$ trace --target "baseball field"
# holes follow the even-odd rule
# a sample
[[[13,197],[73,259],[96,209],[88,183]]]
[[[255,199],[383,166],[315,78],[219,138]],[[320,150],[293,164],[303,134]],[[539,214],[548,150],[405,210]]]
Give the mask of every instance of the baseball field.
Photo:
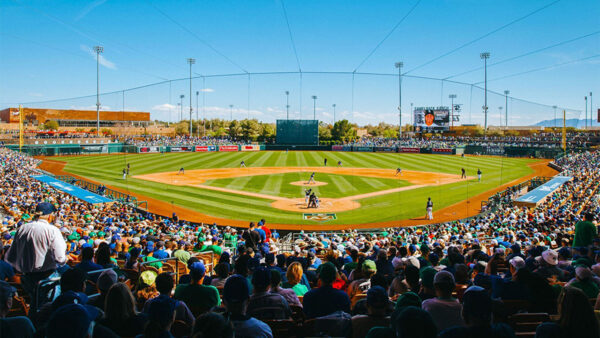
[[[53,157],[51,162],[65,161],[64,172],[102,183],[112,188],[134,194],[140,199],[150,201],[150,208],[159,208],[162,214],[168,215],[172,212],[194,214],[194,220],[216,221],[222,224],[241,225],[264,218],[271,224],[292,225],[317,225],[324,226],[368,224],[393,225],[425,223],[425,204],[429,196],[434,203],[435,221],[462,217],[479,211],[481,200],[485,199],[501,186],[542,174],[547,170],[546,161],[516,158],[414,154],[306,151],[263,151],[263,152],[131,154]],[[319,199],[319,208],[306,208],[305,193],[310,188]],[[125,180],[121,171],[130,164],[130,174]],[[316,182],[307,185],[310,175],[314,172]],[[478,181],[476,173],[479,168],[482,172],[482,180]],[[461,167],[466,170],[467,178],[461,178]],[[246,163],[246,168],[239,168],[242,161]],[[396,174],[397,167],[402,169],[402,174]],[[327,166],[323,166],[325,157],[329,160]],[[185,168],[185,173],[179,173],[180,168]]]

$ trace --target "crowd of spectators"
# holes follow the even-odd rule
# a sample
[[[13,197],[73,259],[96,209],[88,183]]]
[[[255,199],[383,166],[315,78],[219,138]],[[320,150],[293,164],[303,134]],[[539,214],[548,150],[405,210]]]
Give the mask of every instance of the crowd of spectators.
[[[38,163],[34,158],[0,148],[0,202],[6,214],[0,229],[0,336],[95,337],[163,337],[178,336],[215,337],[270,337],[279,333],[283,322],[292,325],[286,336],[327,334],[335,336],[366,337],[513,337],[516,326],[508,324],[509,302],[520,304],[517,311],[548,314],[533,330],[538,337],[599,337],[599,327],[593,308],[600,309],[600,242],[597,231],[599,210],[600,154],[588,152],[564,157],[556,162],[573,178],[535,209],[519,208],[508,201],[472,219],[419,227],[391,228],[365,232],[352,230],[336,233],[298,233],[288,252],[277,232],[263,219],[245,229],[192,224],[175,215],[164,217],[145,213],[121,203],[90,205],[31,178]],[[60,280],[53,298],[36,288],[37,282],[51,278]],[[30,308],[27,316],[11,316],[11,310],[22,297]],[[183,266],[181,273],[174,273],[172,264]]]
[[[123,141],[127,144],[139,146],[193,146],[200,145],[198,146],[207,145],[238,145],[251,144],[243,140],[234,139],[229,137],[211,137],[207,136],[203,137],[187,136],[189,135],[171,137],[171,136],[154,135],[156,136],[149,136],[131,137]]]

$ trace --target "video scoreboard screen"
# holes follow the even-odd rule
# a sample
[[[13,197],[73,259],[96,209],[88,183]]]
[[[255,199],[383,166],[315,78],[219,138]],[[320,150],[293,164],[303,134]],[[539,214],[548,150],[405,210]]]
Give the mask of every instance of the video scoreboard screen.
[[[444,131],[448,131],[450,127],[450,107],[416,107],[413,112],[414,116],[414,126],[416,132],[427,132]]]

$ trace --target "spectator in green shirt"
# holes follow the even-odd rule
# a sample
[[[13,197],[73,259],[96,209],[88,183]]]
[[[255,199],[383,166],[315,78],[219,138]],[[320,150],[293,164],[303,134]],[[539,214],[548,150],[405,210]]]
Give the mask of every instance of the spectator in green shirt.
[[[593,222],[594,217],[592,213],[586,213],[583,221],[578,222],[575,226],[575,234],[573,242],[573,247],[586,247],[592,244],[593,239],[597,237],[597,229]]]
[[[178,286],[175,291],[174,298],[185,302],[195,316],[196,317],[202,314],[210,311],[214,308],[220,306],[220,300],[219,293],[216,287],[208,285],[203,285],[202,286],[206,271],[204,264],[200,261],[199,261],[189,265],[191,280],[190,284],[182,284]]]
[[[587,298],[596,298],[599,292],[599,288],[593,280],[593,275],[592,271],[588,268],[584,266],[578,266],[575,271],[576,279],[572,282],[567,285],[578,288],[583,291]]]

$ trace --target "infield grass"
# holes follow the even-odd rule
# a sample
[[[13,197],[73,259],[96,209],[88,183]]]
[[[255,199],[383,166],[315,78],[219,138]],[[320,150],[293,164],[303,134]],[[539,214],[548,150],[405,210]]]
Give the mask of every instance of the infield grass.
[[[270,200],[192,187],[176,186],[132,178],[122,180],[122,170],[128,162],[131,166],[130,176],[160,172],[176,171],[183,166],[187,170],[210,168],[237,168],[243,159],[248,167],[321,166],[326,156],[331,166],[340,159],[345,167],[397,169],[460,174],[460,168],[466,168],[468,176],[475,176],[479,167],[483,173],[482,183],[473,179],[445,185],[419,188],[359,200],[361,208],[344,212],[337,213],[337,219],[327,224],[352,224],[407,219],[423,216],[427,197],[432,197],[435,211],[531,173],[527,164],[537,160],[517,158],[479,157],[419,154],[302,151],[301,151],[270,151],[264,152],[132,154],[116,155],[63,157],[57,159],[68,162],[64,170],[112,186],[178,205],[209,215],[252,222],[264,217],[270,223],[297,224],[315,224],[311,221],[303,221],[301,213],[272,208]],[[293,186],[288,182],[307,180],[306,172],[213,180],[205,183],[216,186],[231,185],[229,188],[287,197],[302,197],[303,187]],[[317,181],[329,180],[328,185],[317,187],[322,194],[332,194],[324,197],[338,197],[389,189],[408,184],[404,181],[341,175],[317,174]]]

